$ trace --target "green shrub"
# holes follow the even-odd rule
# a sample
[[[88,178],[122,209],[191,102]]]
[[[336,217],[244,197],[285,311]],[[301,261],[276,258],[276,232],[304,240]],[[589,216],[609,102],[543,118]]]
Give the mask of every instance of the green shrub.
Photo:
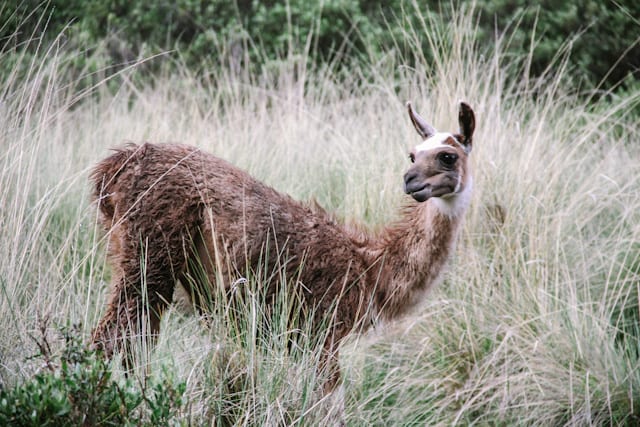
[[[405,58],[411,58],[409,45],[403,42],[402,32],[411,27],[426,35],[420,43],[424,54],[429,59],[432,48],[426,34],[430,30],[421,24],[421,18],[438,13],[446,23],[459,7],[475,7],[479,13],[477,40],[480,46],[494,45],[497,34],[512,31],[507,53],[520,58],[533,47],[530,68],[533,76],[541,76],[562,47],[571,45],[570,65],[578,79],[593,87],[602,81],[609,88],[640,69],[640,44],[637,39],[639,24],[633,17],[640,15],[640,3],[636,1],[600,2],[596,0],[579,0],[575,2],[548,0],[532,6],[526,0],[464,1],[454,4],[448,1],[431,0],[418,4],[411,0],[375,1],[329,0],[238,0],[231,2],[224,0],[187,0],[148,2],[139,0],[105,2],[100,0],[51,0],[47,9],[37,0],[25,0],[15,7],[0,7],[0,41],[5,47],[18,46],[44,34],[45,38],[52,39],[64,30],[69,47],[94,46],[84,52],[87,63],[80,58],[73,59],[90,73],[103,64],[126,63],[150,54],[173,49],[179,51],[183,61],[193,68],[206,68],[213,64],[247,61],[261,65],[267,60],[310,49],[315,60],[331,60],[369,55],[381,56],[395,50]],[[106,60],[100,61],[94,56],[97,46],[104,41]]]
[[[159,380],[150,380],[145,384],[137,384],[130,378],[119,381],[114,378],[109,364],[99,355],[82,345],[78,327],[62,329],[65,345],[59,357],[53,355],[45,332],[46,328],[41,329],[42,336],[37,342],[44,365],[43,370],[17,386],[0,390],[0,425],[25,426],[63,426],[84,425],[101,426],[174,425],[176,415],[182,405],[182,396],[187,386],[183,383],[174,384],[167,373]]]
[[[608,88],[626,78],[628,74],[635,73],[637,78],[640,67],[640,44],[638,38],[640,23],[632,17],[640,16],[640,2],[628,0],[605,2],[594,0],[580,0],[569,2],[554,0],[547,0],[533,4],[525,0],[480,0],[478,4],[481,14],[480,27],[482,34],[480,39],[489,42],[493,39],[495,30],[501,33],[509,26],[513,27],[516,21],[520,22],[512,38],[511,49],[512,53],[520,53],[529,51],[533,39],[535,46],[532,55],[531,70],[534,76],[540,76],[553,61],[554,56],[567,44],[571,45],[570,65],[573,70],[573,75],[588,83],[595,85],[603,81]]]

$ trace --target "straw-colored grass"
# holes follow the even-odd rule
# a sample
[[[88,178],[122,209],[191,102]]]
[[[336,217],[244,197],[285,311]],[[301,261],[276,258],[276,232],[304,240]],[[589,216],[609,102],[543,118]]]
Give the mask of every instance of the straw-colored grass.
[[[185,71],[134,85],[128,69],[111,80],[122,84],[115,93],[100,87],[79,99],[59,51],[41,52],[33,63],[22,63],[28,74],[7,76],[0,86],[0,383],[8,387],[31,375],[39,365],[26,357],[37,352],[30,337],[41,315],[60,323],[81,322],[87,334],[103,310],[110,272],[104,259],[102,233],[97,229],[95,207],[89,204],[87,171],[94,162],[125,141],[179,142],[197,145],[235,163],[276,188],[299,199],[313,198],[345,220],[359,220],[374,228],[393,218],[404,197],[401,184],[408,148],[418,142],[403,105],[409,99],[438,129],[456,130],[456,100],[465,99],[476,109],[477,125],[472,156],[475,173],[474,197],[461,239],[443,284],[430,294],[424,306],[402,322],[352,340],[343,347],[344,398],[318,405],[314,397],[316,352],[288,353],[282,341],[255,339],[250,320],[236,331],[218,311],[206,329],[197,317],[172,308],[167,314],[157,348],[148,355],[152,370],[165,366],[188,384],[184,420],[199,424],[273,425],[318,423],[331,419],[330,408],[343,406],[347,425],[585,425],[636,424],[640,410],[639,334],[640,236],[640,151],[637,117],[627,114],[640,104],[640,92],[588,102],[570,92],[560,59],[541,82],[518,77],[527,58],[503,58],[499,40],[491,50],[474,44],[472,14],[462,14],[449,24],[428,22],[406,34],[406,44],[427,37],[432,43],[433,62],[416,52],[413,69],[394,56],[354,69],[350,77],[303,67],[306,58],[285,59],[269,69],[269,74],[249,78],[214,69],[209,79],[198,79]],[[249,303],[247,311],[261,312]]]

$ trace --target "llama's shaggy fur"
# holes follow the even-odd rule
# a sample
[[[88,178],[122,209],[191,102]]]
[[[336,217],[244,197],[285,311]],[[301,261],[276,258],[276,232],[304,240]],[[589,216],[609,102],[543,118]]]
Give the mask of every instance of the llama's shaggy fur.
[[[415,198],[403,209],[400,220],[375,235],[369,235],[337,222],[322,209],[300,203],[258,181],[227,162],[190,146],[145,144],[126,146],[99,163],[92,172],[94,192],[109,239],[108,252],[114,271],[110,300],[106,312],[93,333],[93,343],[109,356],[119,349],[125,349],[132,335],[141,331],[152,335],[158,333],[161,313],[171,300],[177,281],[188,287],[197,307],[205,308],[197,295],[210,294],[205,288],[220,279],[228,286],[246,273],[246,268],[275,271],[281,267],[291,279],[291,291],[302,297],[302,303],[313,310],[315,323],[331,315],[330,332],[325,344],[325,358],[333,373],[325,389],[332,389],[339,378],[336,360],[338,343],[353,329],[366,329],[376,318],[393,319],[410,309],[437,280],[450,253],[471,191],[471,179],[467,164],[474,124],[473,111],[465,104],[461,104],[460,117],[461,133],[442,137],[409,107],[410,117],[425,143],[436,136],[440,139],[423,150],[418,146],[411,155],[414,163],[405,176],[405,191]],[[457,162],[454,166],[443,162],[443,152],[455,157]],[[192,265],[201,265],[207,280],[194,271]],[[265,293],[275,292],[275,285],[267,280]],[[148,319],[149,329],[143,327]]]

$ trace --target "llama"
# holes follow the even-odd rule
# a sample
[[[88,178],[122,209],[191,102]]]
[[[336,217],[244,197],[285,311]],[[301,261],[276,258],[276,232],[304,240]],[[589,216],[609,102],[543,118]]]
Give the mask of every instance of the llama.
[[[323,367],[330,371],[329,378],[323,388],[325,393],[332,391],[339,381],[338,344],[353,330],[366,330],[374,321],[396,319],[418,303],[425,292],[435,285],[452,250],[463,215],[470,201],[472,182],[469,161],[476,116],[470,106],[462,101],[459,106],[459,133],[438,132],[407,104],[409,117],[423,141],[410,152],[411,164],[404,176],[404,192],[410,195],[397,221],[376,233],[368,233],[340,223],[319,207],[301,203],[267,186],[226,161],[189,146],[169,144],[128,145],[97,164],[91,175],[101,220],[108,234],[108,257],[114,270],[107,310],[92,333],[92,345],[110,358],[116,351],[126,351],[134,335],[142,333],[148,338],[158,334],[162,312],[171,300],[177,282],[186,287],[196,307],[205,308],[198,297],[221,280],[227,290],[248,268],[273,270],[279,267],[278,254],[287,253],[286,277],[297,277],[288,290],[302,296],[301,303],[315,313],[311,324],[318,324],[328,315],[333,316],[323,348]],[[194,264],[200,264],[206,280],[191,269]],[[268,289],[276,286],[267,282]]]

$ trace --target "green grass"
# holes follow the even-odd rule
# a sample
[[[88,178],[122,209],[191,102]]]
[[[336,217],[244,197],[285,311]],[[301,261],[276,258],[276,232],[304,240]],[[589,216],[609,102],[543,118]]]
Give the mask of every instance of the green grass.
[[[131,79],[132,68],[111,80],[121,84],[116,92],[99,85],[92,94],[77,94],[55,49],[32,63],[19,65],[26,77],[7,76],[0,85],[0,382],[5,390],[23,384],[42,370],[33,338],[40,318],[49,317],[55,325],[82,323],[85,338],[103,310],[110,274],[103,252],[103,236],[97,228],[95,207],[89,204],[87,170],[111,148],[127,141],[179,142],[196,145],[229,160],[282,191],[302,199],[312,198],[347,221],[359,220],[374,228],[393,218],[404,197],[400,179],[407,165],[406,152],[419,141],[406,115],[404,102],[411,99],[422,114],[442,130],[456,130],[456,100],[465,98],[477,112],[477,127],[472,155],[475,178],[473,201],[456,251],[442,285],[409,318],[350,341],[343,346],[344,399],[318,403],[315,395],[317,350],[289,355],[280,340],[255,340],[251,321],[233,327],[218,304],[207,329],[196,316],[173,307],[166,315],[158,345],[148,356],[142,348],[139,377],[168,370],[186,385],[184,404],[175,414],[175,422],[217,425],[322,424],[343,406],[347,425],[635,425],[640,411],[639,331],[640,237],[640,150],[637,114],[639,91],[595,103],[573,92],[560,59],[542,81],[531,81],[520,74],[528,58],[502,57],[500,40],[493,49],[474,45],[472,14],[461,14],[444,28],[429,21],[404,37],[407,44],[428,37],[436,60],[428,63],[417,50],[413,69],[391,53],[385,61],[354,67],[352,76],[337,75],[330,70],[301,70],[299,57],[268,67],[262,76],[234,76],[221,68],[205,79],[183,73],[146,79]],[[248,319],[261,313],[259,307],[247,306]],[[64,343],[56,340],[52,351],[63,352]]]

